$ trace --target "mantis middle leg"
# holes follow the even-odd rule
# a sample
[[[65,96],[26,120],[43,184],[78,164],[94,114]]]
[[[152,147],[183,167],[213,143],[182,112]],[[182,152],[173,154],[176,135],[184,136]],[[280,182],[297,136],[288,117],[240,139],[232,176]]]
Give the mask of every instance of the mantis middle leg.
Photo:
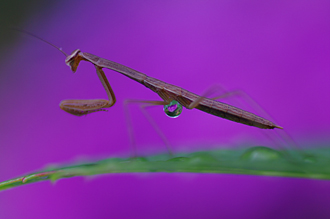
[[[141,111],[147,119],[148,121],[156,131],[164,143],[170,156],[174,155],[173,154],[170,144],[168,140],[165,136],[164,134],[156,123],[146,110],[146,108],[153,106],[162,105],[167,105],[168,103],[164,101],[155,101],[135,100],[125,100],[124,105],[127,122],[128,131],[130,139],[130,143],[132,147],[133,157],[137,156],[135,140],[133,132],[133,128],[132,121],[129,111],[128,104],[136,103],[141,105],[139,106]]]

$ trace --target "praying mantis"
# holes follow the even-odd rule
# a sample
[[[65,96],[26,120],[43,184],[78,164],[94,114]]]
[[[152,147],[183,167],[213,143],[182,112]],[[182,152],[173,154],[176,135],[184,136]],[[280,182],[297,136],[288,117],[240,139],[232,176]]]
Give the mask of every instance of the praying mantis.
[[[157,105],[163,105],[165,113],[171,117],[176,117],[180,115],[183,107],[190,109],[197,109],[212,115],[243,124],[256,127],[262,129],[283,129],[283,128],[266,119],[231,105],[217,101],[216,98],[207,98],[206,95],[200,96],[182,88],[162,81],[120,64],[97,56],[86,52],[82,52],[78,49],[74,51],[69,55],[60,48],[29,32],[21,30],[20,31],[46,42],[60,51],[66,56],[65,62],[70,68],[73,73],[75,73],[80,62],[81,61],[87,61],[94,65],[98,76],[108,96],[108,100],[102,99],[78,100],[63,100],[60,104],[61,109],[75,116],[80,116],[100,111],[104,111],[108,108],[112,107],[116,102],[116,97],[102,69],[104,68],[112,70],[124,75],[129,78],[143,85],[160,96],[163,101],[138,101],[146,104]]]

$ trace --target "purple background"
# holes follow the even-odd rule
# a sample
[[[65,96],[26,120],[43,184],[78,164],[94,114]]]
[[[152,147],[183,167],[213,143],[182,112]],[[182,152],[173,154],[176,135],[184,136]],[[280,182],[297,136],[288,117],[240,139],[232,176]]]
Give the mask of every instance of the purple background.
[[[214,84],[221,84],[230,90],[239,89],[246,91],[302,146],[315,146],[329,142],[330,49],[330,4],[329,0],[299,1],[155,1],[105,1],[89,2],[80,1],[60,2],[51,9],[36,13],[25,23],[24,28],[61,47],[69,53],[77,48],[120,63],[159,79],[199,94]],[[125,174],[107,175],[89,180],[80,177],[62,180],[53,185],[49,182],[32,184],[2,192],[0,196],[0,218],[195,218],[281,218],[285,217],[314,218],[325,218],[329,215],[330,183],[326,181],[237,175],[191,174],[159,174]],[[0,163],[1,167],[0,182],[41,168],[48,164],[69,162],[89,158],[102,158],[110,156],[127,156],[129,152],[129,141],[122,104],[124,99],[160,100],[158,96],[130,79],[109,70],[105,71],[118,100],[117,104],[106,112],[97,113],[82,117],[75,117],[60,110],[58,105],[62,99],[107,98],[105,93],[96,75],[94,67],[90,63],[82,62],[74,75],[64,63],[64,56],[53,48],[31,37],[21,34],[19,42],[1,63]],[[168,119],[159,106],[148,110],[174,147],[175,151],[205,149],[217,146],[230,147],[245,145],[273,145],[257,129],[218,118],[196,110],[185,110],[178,119]],[[166,150],[160,139],[136,106],[131,106],[139,154]],[[237,105],[253,112],[249,107]]]

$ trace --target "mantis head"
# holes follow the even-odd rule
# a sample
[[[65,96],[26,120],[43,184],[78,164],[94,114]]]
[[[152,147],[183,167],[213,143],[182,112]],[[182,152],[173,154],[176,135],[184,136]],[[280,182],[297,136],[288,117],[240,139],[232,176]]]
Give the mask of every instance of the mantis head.
[[[84,59],[81,54],[83,53],[79,50],[81,49],[78,49],[74,51],[73,50],[72,54],[67,56],[65,60],[65,63],[69,66],[71,70],[75,73],[79,64],[80,61]]]
[[[71,55],[69,55],[62,50],[62,49],[38,36],[31,33],[22,29],[12,28],[13,29],[20,32],[27,34],[40,40],[52,46],[57,49],[61,52],[66,56],[65,62],[70,68],[73,72],[76,72],[79,62],[84,59],[82,56],[82,52],[78,49],[74,51],[73,51]]]

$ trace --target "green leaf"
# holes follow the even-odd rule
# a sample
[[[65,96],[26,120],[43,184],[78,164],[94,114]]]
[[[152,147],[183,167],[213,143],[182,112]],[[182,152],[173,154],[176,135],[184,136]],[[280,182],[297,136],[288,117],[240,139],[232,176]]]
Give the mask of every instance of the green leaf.
[[[293,177],[321,179],[330,179],[330,149],[324,148],[305,150],[280,151],[265,147],[260,146],[247,149],[225,149],[209,151],[202,151],[190,153],[181,153],[172,158],[167,155],[161,155],[133,158],[114,158],[104,159],[99,161],[61,166],[47,168],[41,171],[6,181],[0,183],[0,190],[4,190],[10,188],[30,183],[46,180],[50,180],[54,182],[59,179],[77,176],[84,176],[111,173],[126,173],[149,172],[177,172],[206,173],[225,174],[223,173],[236,174],[261,175],[268,176]]]

